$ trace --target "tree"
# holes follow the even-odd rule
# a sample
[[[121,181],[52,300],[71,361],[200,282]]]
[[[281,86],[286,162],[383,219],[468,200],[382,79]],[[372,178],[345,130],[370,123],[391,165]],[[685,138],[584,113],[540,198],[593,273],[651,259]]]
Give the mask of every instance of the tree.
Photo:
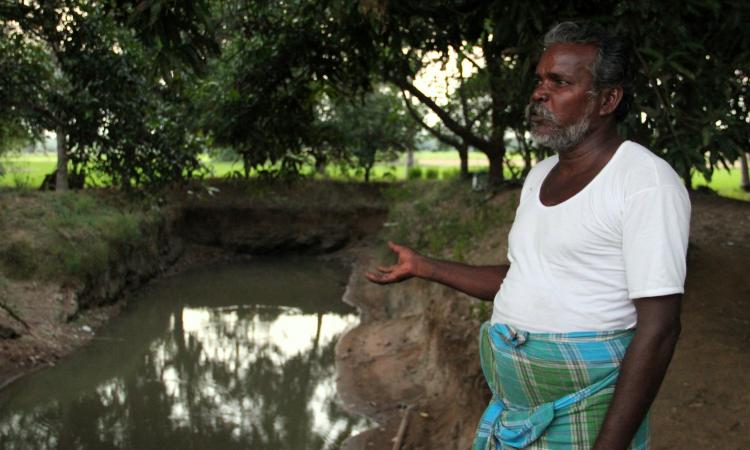
[[[438,5],[412,1],[398,3],[366,2],[367,11],[377,19],[376,27],[383,71],[387,79],[419,101],[439,117],[444,127],[459,139],[452,139],[459,147],[472,146],[486,154],[490,164],[490,182],[497,184],[503,181],[502,165],[506,150],[504,139],[505,131],[521,119],[526,89],[510,89],[506,81],[530,87],[531,59],[518,56],[533,51],[533,37],[538,36],[542,23],[536,20],[542,13],[518,1],[509,5],[498,2],[470,3],[455,1],[446,1]],[[465,89],[459,89],[453,106],[442,106],[416,87],[413,80],[423,65],[427,53],[436,52],[447,62],[452,52],[460,58],[472,61],[476,49],[484,58],[484,64],[475,62],[476,72],[470,81],[461,80],[461,84],[483,85],[483,95],[476,91],[468,97]],[[468,117],[467,98],[473,98],[479,106],[474,108],[476,117]]]
[[[369,89],[371,75],[363,50],[368,42],[355,32],[363,18],[356,13],[356,6],[344,1],[325,1],[311,2],[296,0],[270,4],[258,4],[246,0],[221,6],[222,28],[218,31],[222,44],[222,57],[209,65],[209,75],[200,91],[204,113],[204,127],[216,144],[234,148],[242,156],[246,177],[254,169],[280,167],[281,173],[296,173],[306,152],[320,148],[327,132],[316,125],[317,107],[329,93],[345,92],[352,95]]]
[[[697,170],[709,179],[716,166],[727,166],[738,158],[750,140],[749,120],[746,105],[748,89],[747,68],[750,63],[750,38],[745,23],[750,14],[750,6],[743,2],[724,1],[720,2],[695,2],[687,6],[675,3],[648,2],[638,6],[625,3],[618,4],[610,26],[629,37],[636,43],[636,54],[640,68],[634,114],[630,115],[626,124],[628,134],[648,143],[652,149],[663,156],[681,175],[687,187],[691,187],[692,173]]]
[[[523,136],[527,128],[522,112],[530,93],[541,34],[556,22],[564,20],[590,20],[627,37],[635,44],[640,72],[635,107],[622,128],[625,136],[639,139],[670,162],[690,187],[691,174],[696,170],[708,177],[717,165],[727,165],[738,158],[748,141],[746,104],[750,39],[745,24],[750,16],[750,6],[745,2],[729,0],[721,2],[641,2],[637,4],[621,1],[591,2],[466,2],[455,0],[428,3],[413,1],[393,2],[362,0],[363,9],[374,19],[381,69],[388,79],[433,111],[461,145],[468,144],[486,152],[490,161],[490,178],[495,182],[502,180],[502,159],[506,152],[503,136],[506,130],[513,130],[524,148]],[[468,57],[479,47],[486,61],[477,67],[476,77],[486,79],[485,95],[491,106],[486,119],[487,132],[469,129],[460,117],[461,95],[453,96],[450,106],[442,106],[414,86],[413,79],[422,66],[427,52],[437,52],[447,62],[450,51]],[[530,161],[531,151],[524,150],[525,160]]]
[[[378,160],[394,160],[398,153],[414,147],[417,128],[417,124],[409,118],[398,95],[385,85],[357,99],[340,98],[335,102],[330,123],[338,138],[338,145],[346,150],[345,154],[353,157],[355,165],[364,171],[364,182],[369,182],[372,168]]]
[[[185,126],[189,123],[179,90],[184,86],[177,81],[168,85],[151,69],[148,51],[137,42],[130,31],[122,28],[103,6],[80,1],[69,0],[36,4],[17,3],[0,7],[0,21],[4,35],[2,51],[3,65],[11,68],[2,85],[2,96],[9,100],[3,104],[0,118],[13,117],[31,134],[53,129],[58,134],[58,188],[65,188],[69,156],[74,170],[80,173],[86,167],[103,172],[117,184],[128,189],[133,186],[150,185],[181,179],[195,171],[198,166],[197,153],[201,148]],[[185,74],[176,71],[174,78],[186,78]]]

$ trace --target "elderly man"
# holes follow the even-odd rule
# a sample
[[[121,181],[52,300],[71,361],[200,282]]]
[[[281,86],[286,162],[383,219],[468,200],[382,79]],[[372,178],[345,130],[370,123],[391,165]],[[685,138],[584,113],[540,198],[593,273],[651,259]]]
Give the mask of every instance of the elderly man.
[[[616,123],[627,114],[633,95],[633,62],[625,43],[590,25],[566,22],[553,27],[544,38],[544,51],[536,69],[536,83],[527,112],[535,142],[554,149],[557,154],[537,164],[525,180],[509,239],[508,266],[472,266],[428,258],[400,245],[389,243],[399,262],[365,275],[375,283],[390,283],[417,277],[441,283],[483,300],[494,300],[493,315],[480,331],[480,352],[482,367],[493,396],[479,424],[473,449],[642,449],[649,448],[648,411],[667,370],[680,330],[680,305],[685,277],[690,208],[689,197],[674,170],[644,147],[619,137]]]

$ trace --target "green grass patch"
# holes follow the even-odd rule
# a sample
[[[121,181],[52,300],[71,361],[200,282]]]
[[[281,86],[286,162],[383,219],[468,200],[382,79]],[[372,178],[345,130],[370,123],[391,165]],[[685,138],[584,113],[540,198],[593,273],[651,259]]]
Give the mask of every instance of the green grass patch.
[[[2,173],[0,173],[0,187],[6,187],[26,189],[37,189],[41,184],[45,175],[50,173],[54,170],[56,163],[56,156],[52,154],[25,154],[23,155],[3,158],[0,162],[0,167],[2,167]]]
[[[703,175],[698,173],[693,176],[693,183],[694,187],[705,186],[713,190],[722,196],[746,201],[750,201],[750,192],[743,191],[740,186],[741,180],[740,168],[734,168],[730,170],[720,169],[714,171],[709,183]]]
[[[510,200],[502,202],[491,201],[495,195],[486,191],[478,192],[472,191],[466,182],[452,181],[441,183],[423,181],[405,183],[386,190],[386,194],[392,205],[389,217],[390,226],[384,238],[405,244],[435,256],[448,258],[459,261],[467,261],[469,255],[482,246],[484,237],[495,235],[501,226],[509,224],[513,217],[516,205],[515,196],[510,196]]]
[[[141,205],[116,197],[98,192],[85,192],[46,193],[30,191],[15,192],[3,190],[0,194],[0,230],[5,238],[0,245],[0,266],[4,275],[11,279],[36,279],[66,281],[83,280],[89,275],[100,271],[127,249],[141,244],[144,234],[141,227],[149,221],[157,219],[156,213],[144,210]]]

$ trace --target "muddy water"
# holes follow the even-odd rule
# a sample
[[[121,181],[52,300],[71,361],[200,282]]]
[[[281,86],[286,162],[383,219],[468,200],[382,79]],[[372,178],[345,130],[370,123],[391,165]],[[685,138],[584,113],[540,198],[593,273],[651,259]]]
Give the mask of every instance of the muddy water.
[[[334,347],[340,335],[358,321],[353,311],[340,301],[347,273],[340,266],[309,259],[255,261],[216,265],[160,280],[131,300],[125,313],[96,335],[92,344],[55,367],[36,372],[0,392],[0,449],[255,449],[335,449],[349,436],[368,427],[364,420],[347,415],[336,402],[334,359]]]

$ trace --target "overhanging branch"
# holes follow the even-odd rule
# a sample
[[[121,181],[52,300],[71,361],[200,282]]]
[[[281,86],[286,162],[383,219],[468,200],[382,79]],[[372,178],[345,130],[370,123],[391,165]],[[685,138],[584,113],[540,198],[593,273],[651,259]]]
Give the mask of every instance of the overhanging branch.
[[[486,153],[492,152],[493,145],[490,141],[483,139],[476,135],[467,127],[458,122],[445,110],[435,103],[435,101],[422,92],[411,83],[404,79],[393,79],[392,81],[403,91],[408,92],[435,113],[440,119],[446,127],[459,137],[467,144],[476,148]]]
[[[442,142],[458,149],[466,146],[461,142],[448,135],[441,132],[426,124],[423,119],[414,108],[409,98],[407,98],[404,90],[400,90],[408,111],[411,115],[420,125],[420,126],[426,130],[436,138]]]

